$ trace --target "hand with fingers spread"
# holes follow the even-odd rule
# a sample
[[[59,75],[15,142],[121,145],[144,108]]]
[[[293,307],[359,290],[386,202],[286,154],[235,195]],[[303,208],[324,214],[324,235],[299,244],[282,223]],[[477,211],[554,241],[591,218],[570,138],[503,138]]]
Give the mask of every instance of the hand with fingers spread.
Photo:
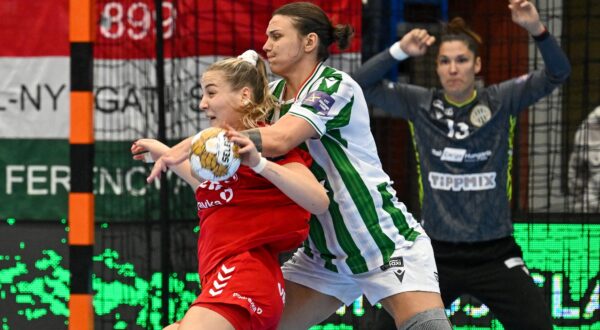
[[[156,179],[160,179],[162,172],[166,172],[169,167],[177,165],[181,163],[186,160],[189,156],[191,146],[191,142],[192,136],[182,141],[173,147],[168,151],[158,158],[154,158],[155,162],[150,174],[147,178],[147,182],[150,183]]]
[[[425,29],[421,29],[415,28],[403,36],[400,42],[400,49],[408,55],[413,57],[418,56],[424,55],[429,47],[435,43],[435,37],[430,35]]]
[[[133,159],[143,161],[150,164],[156,160],[164,163],[161,159],[170,152],[171,148],[158,140],[154,139],[143,138],[135,141],[131,147],[131,151]],[[170,165],[171,170],[189,184],[194,189],[199,184],[198,180],[191,175],[190,166],[189,162],[183,161],[179,163]],[[150,183],[151,179],[146,181]],[[160,171],[158,177],[160,177]]]
[[[539,14],[534,4],[529,1],[525,0],[509,0],[509,4],[508,6],[511,11],[511,14],[513,22],[527,30],[531,35],[536,36],[542,34],[545,30],[544,26],[540,20]]]

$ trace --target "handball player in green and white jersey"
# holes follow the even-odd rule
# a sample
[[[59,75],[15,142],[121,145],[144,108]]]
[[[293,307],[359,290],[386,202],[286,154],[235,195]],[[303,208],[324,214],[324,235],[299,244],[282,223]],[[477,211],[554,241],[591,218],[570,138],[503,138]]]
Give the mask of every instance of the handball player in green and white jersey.
[[[363,293],[372,305],[379,301],[393,317],[399,329],[408,325],[435,326],[430,329],[450,329],[450,325],[444,313],[438,287],[436,268],[429,239],[418,223],[396,197],[389,177],[382,169],[370,128],[368,108],[361,89],[348,74],[323,64],[329,55],[328,47],[336,41],[341,50],[348,46],[353,29],[346,25],[333,26],[324,12],[313,4],[300,2],[284,5],[275,11],[266,31],[268,39],[263,47],[272,71],[283,78],[271,83],[272,94],[279,99],[280,106],[274,113],[272,119],[273,125],[248,132],[250,136],[261,141],[263,153],[270,155],[281,154],[303,142],[314,161],[311,170],[328,191],[331,200],[329,210],[312,218],[309,238],[305,243],[283,267],[286,284],[286,305],[279,329],[305,329],[326,319],[343,303],[348,305]]]

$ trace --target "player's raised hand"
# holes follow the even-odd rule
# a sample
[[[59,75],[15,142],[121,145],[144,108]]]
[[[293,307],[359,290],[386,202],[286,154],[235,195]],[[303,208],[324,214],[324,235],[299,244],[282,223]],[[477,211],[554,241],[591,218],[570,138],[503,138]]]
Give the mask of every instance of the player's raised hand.
[[[435,37],[430,35],[425,29],[421,29],[415,28],[403,36],[400,42],[400,46],[403,52],[412,57],[424,55],[429,47],[435,42]]]
[[[545,28],[543,24],[540,21],[539,13],[533,3],[529,1],[525,0],[509,0],[509,4],[508,6],[511,11],[511,14],[513,22],[527,30],[530,34],[536,36],[544,32]]]

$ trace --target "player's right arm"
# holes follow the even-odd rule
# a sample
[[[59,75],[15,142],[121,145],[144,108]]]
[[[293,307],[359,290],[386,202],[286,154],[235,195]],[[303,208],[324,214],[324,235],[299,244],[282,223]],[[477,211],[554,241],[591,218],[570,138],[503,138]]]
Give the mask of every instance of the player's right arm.
[[[161,168],[161,164],[158,167],[156,163],[165,158],[171,160],[175,156],[167,156],[173,152],[174,147],[170,148],[156,139],[139,139],[132,144],[131,149],[134,159],[139,160],[145,160],[148,156],[144,153],[150,153],[151,160],[155,162],[152,172],[157,168]],[[180,162],[170,164],[168,167],[191,186],[193,190],[196,189],[200,183],[198,180],[191,175],[191,166],[187,158],[189,154],[189,149],[183,158]],[[178,144],[178,145],[187,143],[187,145],[191,145],[191,137]],[[178,151],[181,152],[184,148],[180,146]],[[151,182],[154,178],[147,182]]]
[[[281,118],[271,126],[261,127],[253,130],[258,130],[258,135],[261,141],[262,147],[261,153],[268,157],[277,157],[285,154],[305,141],[311,138],[317,138],[319,136],[316,130],[306,119],[288,114]]]

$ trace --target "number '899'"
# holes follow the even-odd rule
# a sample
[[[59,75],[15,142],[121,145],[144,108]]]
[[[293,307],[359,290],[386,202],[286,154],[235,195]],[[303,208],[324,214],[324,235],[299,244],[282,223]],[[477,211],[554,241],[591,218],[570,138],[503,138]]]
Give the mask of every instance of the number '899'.
[[[110,39],[117,39],[125,36],[134,40],[140,40],[153,33],[152,24],[156,17],[156,12],[143,2],[135,2],[130,4],[126,4],[114,2],[107,2],[102,9],[100,23],[100,32],[103,37]],[[171,2],[162,2],[163,18],[163,37],[167,39],[173,36],[175,26],[176,10]]]

